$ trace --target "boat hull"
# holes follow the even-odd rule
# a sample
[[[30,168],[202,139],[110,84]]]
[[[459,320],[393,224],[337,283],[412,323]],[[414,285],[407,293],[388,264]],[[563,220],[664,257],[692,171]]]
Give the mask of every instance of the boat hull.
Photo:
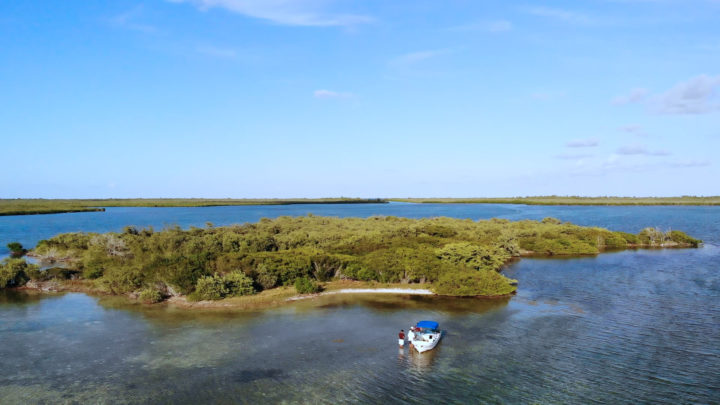
[[[420,353],[422,353],[434,349],[442,338],[443,332],[441,331],[436,333],[411,333],[409,337],[410,337],[410,342],[413,348]]]

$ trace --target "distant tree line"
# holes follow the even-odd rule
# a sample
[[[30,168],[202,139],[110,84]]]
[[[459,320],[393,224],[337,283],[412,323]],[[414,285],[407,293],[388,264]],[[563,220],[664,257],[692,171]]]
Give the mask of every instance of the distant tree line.
[[[387,200],[376,198],[368,199],[340,197],[338,198],[321,198],[311,199],[305,198],[291,199],[181,199],[162,198],[158,199],[0,199],[0,216],[7,215],[28,215],[79,212],[105,211],[105,207],[200,207],[223,206],[254,205],[286,205],[309,204],[342,204],[387,203]]]

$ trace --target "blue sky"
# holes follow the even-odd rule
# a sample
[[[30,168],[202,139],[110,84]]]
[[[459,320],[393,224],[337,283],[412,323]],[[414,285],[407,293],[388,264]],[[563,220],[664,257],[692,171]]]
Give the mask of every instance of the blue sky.
[[[0,180],[0,197],[86,198],[95,197],[310,197],[341,196],[378,197],[479,197],[533,195],[720,195],[720,0],[475,1],[293,0],[51,1],[4,0],[0,4],[0,128],[4,173]]]

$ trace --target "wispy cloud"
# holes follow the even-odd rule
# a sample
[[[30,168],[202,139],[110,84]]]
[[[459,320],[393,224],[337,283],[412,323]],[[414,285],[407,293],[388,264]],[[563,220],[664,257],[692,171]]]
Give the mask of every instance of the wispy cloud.
[[[616,150],[616,153],[620,155],[631,155],[654,156],[666,156],[670,155],[670,152],[662,150],[649,150],[646,146],[642,145],[634,144],[636,145],[626,145],[621,147]]]
[[[720,89],[720,75],[714,76],[703,74],[679,83],[662,94],[652,94],[649,90],[642,88],[634,88],[627,94],[615,98],[612,103],[620,105],[634,103],[643,103],[656,113],[674,115],[691,115],[704,114],[720,111],[720,97],[718,93]]]
[[[158,28],[152,25],[137,21],[142,17],[143,11],[143,6],[137,6],[123,13],[114,16],[109,19],[110,26],[111,25],[118,28],[121,28],[146,33],[158,33]]]
[[[504,20],[490,20],[488,21],[480,21],[468,24],[451,27],[450,26],[449,30],[454,31],[477,31],[493,33],[501,33],[511,31],[514,29],[514,25],[510,21]]]
[[[672,160],[662,159],[663,156],[669,155],[669,153],[662,151],[648,152],[645,147],[635,145],[622,148],[626,153],[613,153],[601,159],[598,155],[592,159],[577,159],[574,166],[570,170],[570,174],[574,176],[601,176],[611,172],[621,172],[625,173],[632,172],[636,173],[652,171],[656,172],[669,169],[689,169],[710,166],[711,162],[707,160],[698,159]],[[662,158],[656,159],[637,159],[635,155],[657,156]],[[560,154],[557,158],[562,158]]]
[[[643,88],[633,88],[626,94],[615,97],[612,101],[613,104],[620,105],[643,102],[647,99],[650,93],[647,89]]]
[[[560,21],[573,24],[583,25],[592,24],[597,20],[583,13],[565,9],[537,6],[539,7],[528,7],[523,9],[526,13],[537,16]]]
[[[610,172],[641,172],[649,170],[652,168],[660,168],[659,162],[630,162],[626,161],[619,155],[613,154],[604,159],[589,163],[588,165],[584,160],[582,165],[576,165],[571,170],[570,174],[573,176],[589,176],[594,177],[603,176]]]
[[[190,3],[202,10],[214,8],[222,8],[232,12],[250,17],[269,21],[276,24],[294,26],[315,26],[319,27],[336,26],[352,26],[369,23],[375,20],[371,17],[366,15],[334,12],[330,10],[329,5],[334,2],[330,0],[166,0],[175,3]]]
[[[353,93],[347,92],[341,92],[329,90],[321,89],[313,91],[313,95],[315,98],[326,99],[345,99],[353,97]]]
[[[703,167],[710,166],[710,162],[706,160],[685,160],[679,161],[670,162],[669,165],[676,168],[686,168]]]
[[[647,136],[647,132],[641,126],[637,125],[626,125],[619,128],[620,131],[631,134],[639,136]]]
[[[593,138],[589,138],[585,139],[578,139],[572,140],[566,143],[566,147],[573,148],[586,148],[595,147],[599,145],[599,143],[597,139]]]
[[[720,111],[720,100],[717,96],[717,92],[720,87],[720,76],[699,75],[686,81],[679,83],[671,89],[664,93],[658,96],[654,102],[656,110],[663,114],[702,114],[716,111]]]

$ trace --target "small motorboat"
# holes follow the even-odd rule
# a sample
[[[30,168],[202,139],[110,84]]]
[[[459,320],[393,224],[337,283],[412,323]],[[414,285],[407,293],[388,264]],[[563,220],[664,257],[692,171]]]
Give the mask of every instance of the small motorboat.
[[[439,329],[439,324],[434,321],[420,321],[415,326],[410,328],[410,332],[408,334],[408,339],[411,345],[420,353],[430,350],[436,347],[443,334],[443,331]]]

